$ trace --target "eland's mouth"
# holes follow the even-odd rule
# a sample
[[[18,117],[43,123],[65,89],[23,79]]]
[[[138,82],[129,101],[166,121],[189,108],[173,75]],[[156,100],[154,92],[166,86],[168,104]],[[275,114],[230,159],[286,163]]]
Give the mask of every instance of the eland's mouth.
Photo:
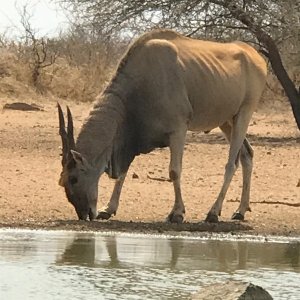
[[[97,218],[97,211],[95,214],[92,208],[89,208],[89,211],[84,213],[78,213],[78,217],[80,221],[81,220],[87,221],[88,218],[91,222],[92,221]]]
[[[90,220],[90,213],[91,210],[88,211],[90,212],[85,211],[86,212],[80,212],[76,210],[77,215],[79,220],[87,221],[88,215]]]
[[[87,207],[86,209],[82,210],[76,209],[76,206],[75,208],[76,212],[79,220],[88,221],[86,220],[92,221],[97,218],[98,213],[96,208]]]
[[[96,215],[90,207],[88,215],[90,221],[92,221],[97,218],[97,212]]]

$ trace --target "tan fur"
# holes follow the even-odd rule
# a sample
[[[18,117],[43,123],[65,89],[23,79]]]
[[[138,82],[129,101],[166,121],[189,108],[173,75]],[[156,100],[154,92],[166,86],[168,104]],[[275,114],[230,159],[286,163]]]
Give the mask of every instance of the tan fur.
[[[169,30],[159,30],[145,34],[132,44],[122,59],[114,77],[99,98],[79,134],[75,147],[101,174],[105,169],[113,178],[120,178],[108,206],[116,208],[124,179],[129,166],[136,155],[149,152],[158,147],[170,146],[171,156],[169,173],[174,184],[175,200],[174,206],[168,218],[172,222],[182,222],[184,213],[184,206],[181,194],[180,179],[186,130],[207,131],[219,126],[230,143],[229,159],[226,167],[223,186],[217,199],[208,215],[208,221],[215,221],[220,213],[224,198],[240,158],[243,169],[243,189],[241,203],[236,215],[237,218],[243,217],[246,210],[249,210],[249,198],[253,151],[245,136],[251,116],[256,107],[265,85],[267,70],[265,62],[255,49],[241,42],[227,43],[220,43],[191,39]],[[101,215],[116,213],[106,208]],[[82,190],[88,188],[82,185]]]
[[[164,30],[147,34],[138,39],[130,49],[120,65],[119,71],[128,73],[135,81],[139,81],[142,76],[152,83],[148,90],[152,93],[150,97],[154,99],[153,92],[160,102],[163,96],[163,106],[175,112],[180,106],[180,113],[192,112],[193,116],[190,120],[189,129],[194,130],[209,130],[223,124],[237,114],[240,106],[247,103],[252,111],[257,103],[264,88],[267,71],[265,62],[255,49],[241,42],[231,43],[220,43],[191,39],[178,34],[172,31]],[[175,101],[173,94],[179,95],[179,107]],[[182,98],[188,96],[188,101],[184,104]],[[159,61],[160,65],[155,66]],[[183,86],[178,86],[179,82]]]

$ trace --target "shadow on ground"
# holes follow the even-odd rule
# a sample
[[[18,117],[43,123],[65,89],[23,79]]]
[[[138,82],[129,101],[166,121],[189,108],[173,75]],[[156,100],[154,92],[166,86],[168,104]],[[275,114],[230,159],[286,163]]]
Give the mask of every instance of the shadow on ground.
[[[300,143],[300,138],[298,137],[287,136],[285,137],[260,136],[251,134],[248,134],[247,137],[251,144],[255,146],[266,146],[266,145],[274,147],[290,146],[294,146],[296,143]],[[228,144],[224,137],[221,133],[209,133],[209,134],[189,132],[187,138],[187,143],[212,144],[211,145],[219,144],[221,145]]]
[[[248,231],[254,229],[245,222],[232,221],[215,223],[208,223],[204,222],[194,223],[172,224],[161,222],[145,222],[119,221],[115,220],[107,221],[95,221],[91,222],[87,221],[63,220],[51,220],[53,221],[41,222],[25,222],[21,224],[10,224],[10,227],[17,227],[37,229],[50,229],[84,231],[113,231],[124,232],[147,233],[172,233],[188,232],[192,233],[199,232],[209,232],[225,233],[239,231]],[[0,227],[8,227],[5,223],[0,223]]]

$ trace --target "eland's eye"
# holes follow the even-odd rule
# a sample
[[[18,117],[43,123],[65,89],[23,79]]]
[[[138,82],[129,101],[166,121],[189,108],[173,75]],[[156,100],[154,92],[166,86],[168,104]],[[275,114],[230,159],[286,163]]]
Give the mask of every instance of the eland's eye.
[[[78,181],[77,177],[73,176],[72,175],[69,179],[70,184],[72,184],[72,185],[77,183]]]

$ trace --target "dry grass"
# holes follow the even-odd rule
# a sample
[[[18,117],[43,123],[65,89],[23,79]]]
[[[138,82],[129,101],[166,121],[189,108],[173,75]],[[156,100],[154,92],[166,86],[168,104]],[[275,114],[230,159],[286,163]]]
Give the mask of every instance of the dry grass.
[[[5,48],[0,48],[0,97],[3,99],[23,101],[31,101],[34,99],[52,98],[63,99],[79,102],[93,101],[103,88],[111,77],[118,62],[118,58],[124,50],[124,45],[112,55],[107,54],[102,50],[90,48],[86,44],[83,49],[81,45],[77,45],[78,49],[77,52],[75,42],[68,54],[65,49],[58,57],[52,65],[41,69],[40,82],[38,92],[32,81],[32,68],[31,64],[30,51],[25,55],[26,51],[20,45],[16,46],[8,46]],[[260,107],[270,106],[275,108],[283,103],[287,103],[287,99],[284,94],[283,90],[275,76],[270,73],[266,89],[261,102]],[[294,69],[292,78],[300,79],[300,70],[297,74]],[[295,83],[299,85],[300,81]]]
[[[3,98],[14,98],[23,99],[29,97],[34,97],[35,93],[30,83],[30,72],[29,67],[25,64],[20,62],[17,57],[14,53],[10,52],[6,49],[1,49],[0,52],[0,96]]]
[[[38,88],[33,84],[32,77],[32,69],[31,60],[27,57],[19,54],[19,48],[18,50],[13,47],[6,48],[0,48],[0,97],[3,99],[23,101],[47,97],[54,97],[60,99],[66,99],[76,101],[93,101],[97,95],[112,75],[114,67],[117,63],[116,58],[109,64],[101,60],[101,53],[92,61],[73,64],[70,60],[63,55],[57,58],[53,64],[41,69]]]
[[[44,86],[48,93],[59,98],[68,99],[79,101],[90,101],[94,100],[96,96],[102,89],[106,82],[112,76],[112,69],[105,70],[101,65],[89,66],[84,65],[79,67],[70,65],[65,59],[61,58],[56,61],[56,63],[43,72],[41,79],[42,85]]]

